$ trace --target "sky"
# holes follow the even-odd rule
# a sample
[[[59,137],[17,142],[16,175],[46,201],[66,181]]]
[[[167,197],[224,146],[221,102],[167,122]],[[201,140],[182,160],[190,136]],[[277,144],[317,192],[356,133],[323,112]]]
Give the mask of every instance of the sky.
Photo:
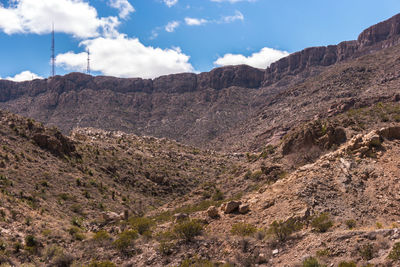
[[[119,77],[131,77],[152,78],[173,73],[209,71],[213,68],[228,65],[245,64],[260,68],[266,68],[273,62],[291,53],[313,46],[325,46],[347,40],[355,40],[361,31],[400,12],[400,0],[340,0],[332,1],[310,0],[305,1],[293,0],[0,0],[0,78],[18,81],[49,77],[51,73],[51,34],[53,22],[55,31],[56,74],[63,75],[73,71],[86,72],[87,64],[87,52],[90,51],[90,67],[92,75],[107,75]]]

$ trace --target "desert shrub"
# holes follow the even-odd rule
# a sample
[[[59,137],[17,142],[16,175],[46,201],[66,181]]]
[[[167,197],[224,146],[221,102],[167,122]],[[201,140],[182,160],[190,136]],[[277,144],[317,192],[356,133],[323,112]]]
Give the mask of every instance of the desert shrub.
[[[149,218],[143,217],[133,217],[129,219],[129,223],[133,229],[137,231],[140,235],[142,235],[150,230],[151,226],[153,225],[153,221]]]
[[[83,212],[82,206],[79,204],[74,204],[72,205],[71,206],[71,211],[73,211],[75,213],[82,214]]]
[[[177,266],[180,267],[213,267],[217,266],[226,267],[230,267],[233,265],[227,264],[222,265],[218,265],[209,260],[205,259],[199,259],[198,257],[194,257],[192,258],[186,259],[182,261],[180,265]]]
[[[161,240],[159,245],[158,247],[158,251],[163,255],[168,255],[172,254],[173,250],[175,246],[176,245],[172,242],[170,242],[163,240]]]
[[[324,265],[320,264],[316,258],[312,257],[309,257],[305,259],[302,263],[302,267],[326,267],[326,265]]]
[[[74,257],[72,255],[68,254],[61,253],[61,254],[55,257],[53,262],[52,266],[63,267],[67,267],[71,266],[74,260]]]
[[[125,252],[129,249],[133,248],[134,246],[134,240],[138,238],[138,234],[137,231],[133,230],[125,230],[125,231],[119,234],[117,239],[113,242],[113,245],[119,250],[123,252]]]
[[[365,244],[367,245],[363,245],[359,250],[360,256],[365,260],[371,260],[374,256],[374,249],[372,244]]]
[[[275,236],[277,240],[281,241],[285,241],[291,234],[301,229],[303,225],[299,222],[293,219],[289,219],[285,221],[279,220],[281,221],[275,221],[269,225],[268,233]]]
[[[72,226],[68,231],[70,235],[74,237],[75,240],[81,241],[85,239],[85,235],[82,233],[80,228],[76,226]]]
[[[224,195],[223,193],[220,189],[216,189],[215,192],[212,197],[212,200],[217,201],[219,201],[224,199]]]
[[[36,238],[32,235],[27,235],[25,239],[25,243],[27,247],[29,247],[33,248],[38,246],[38,242]]]
[[[376,228],[378,229],[382,229],[383,227],[382,223],[378,222],[376,222]]]
[[[328,249],[322,249],[324,250],[319,250],[316,252],[316,256],[319,257],[327,257],[331,255],[331,251]]]
[[[396,242],[398,243],[395,243],[391,251],[388,256],[389,259],[394,260],[400,260],[400,242]]]
[[[82,219],[77,217],[73,217],[71,220],[71,224],[74,226],[78,227],[82,227],[83,221]]]
[[[349,229],[353,229],[356,225],[356,221],[352,219],[348,220],[346,220],[345,223],[348,228]]]
[[[111,239],[111,238],[107,231],[103,230],[99,230],[101,231],[96,232],[94,236],[93,235],[93,240],[97,242],[103,242]]]
[[[196,220],[186,220],[175,225],[173,230],[177,235],[179,237],[186,240],[187,241],[192,241],[194,237],[201,235],[201,234],[203,230],[203,224]]]
[[[232,226],[231,233],[235,235],[244,236],[250,236],[256,233],[257,229],[256,227],[250,224],[244,223],[238,223],[233,225]]]
[[[329,214],[327,213],[321,213],[313,218],[311,222],[311,226],[318,232],[323,233],[333,226],[333,222],[330,218]]]
[[[263,173],[261,172],[263,171],[259,170],[254,172],[253,172],[251,176],[251,179],[255,181],[258,181]]]
[[[5,240],[4,242],[1,238],[0,241],[0,251],[5,251],[7,247],[7,246],[5,242]]]
[[[14,253],[19,253],[20,251],[23,247],[21,243],[19,242],[15,242],[13,245]]]
[[[90,263],[89,267],[115,267],[117,266],[113,263],[109,261],[106,261],[98,262],[97,261],[95,262]]]
[[[339,263],[338,267],[357,267],[356,263],[352,261],[350,262],[343,261]]]

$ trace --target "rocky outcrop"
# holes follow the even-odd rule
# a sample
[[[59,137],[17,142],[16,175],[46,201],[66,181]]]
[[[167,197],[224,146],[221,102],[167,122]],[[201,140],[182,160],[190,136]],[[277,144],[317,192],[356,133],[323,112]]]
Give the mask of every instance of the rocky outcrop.
[[[284,76],[289,75],[295,75],[310,67],[321,66],[328,66],[350,58],[354,58],[385,48],[398,44],[400,39],[400,14],[398,14],[387,20],[372,26],[362,32],[359,36],[357,40],[343,42],[337,45],[333,45],[325,47],[312,47],[292,54],[287,57],[283,58],[276,62],[272,63],[270,67],[266,69],[263,84],[261,85],[265,86],[269,85],[279,80]]]

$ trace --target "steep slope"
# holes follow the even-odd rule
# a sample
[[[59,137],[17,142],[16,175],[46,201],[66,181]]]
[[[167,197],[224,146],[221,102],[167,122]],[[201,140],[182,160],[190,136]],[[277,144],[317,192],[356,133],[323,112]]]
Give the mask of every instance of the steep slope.
[[[235,173],[241,174],[246,171],[244,165],[235,158],[182,145],[172,141],[150,137],[140,137],[119,132],[110,132],[92,129],[76,129],[70,137],[63,136],[56,128],[45,128],[41,123],[2,111],[0,111],[0,264],[9,262],[19,267],[23,263],[31,262],[36,265],[65,266],[54,263],[71,252],[83,240],[90,238],[93,233],[108,223],[118,221],[122,218],[139,216],[147,212],[173,200],[182,200],[189,197],[193,201],[202,201],[213,197],[219,200],[222,196],[231,197],[246,190],[250,184],[243,185],[243,178],[236,180],[227,187],[224,182]],[[83,256],[81,263],[96,259],[88,254]],[[76,258],[79,252],[75,251],[72,258]]]
[[[332,105],[332,98],[337,98],[338,106],[347,103],[346,94],[356,97],[361,92],[369,92],[365,84],[343,93],[340,84],[332,84],[326,93],[330,97],[321,97],[306,87],[311,83],[317,83],[323,73],[335,71],[337,63],[350,64],[363,55],[373,56],[378,52],[390,58],[397,58],[399,50],[390,48],[398,46],[400,34],[400,14],[362,31],[357,40],[342,43],[334,46],[310,48],[290,55],[273,64],[266,71],[244,66],[232,66],[215,69],[208,73],[194,74],[188,73],[164,76],[152,80],[134,79],[121,79],[110,77],[93,77],[77,73],[73,73],[62,77],[58,76],[48,79],[17,83],[0,80],[0,107],[22,115],[33,117],[50,125],[57,125],[66,133],[76,127],[94,127],[109,130],[121,130],[137,134],[171,138],[192,145],[217,149],[237,150],[256,149],[251,142],[259,144],[261,140],[267,144],[274,135],[280,135],[293,125],[289,123],[279,129],[274,126],[273,119],[264,119],[274,117],[277,110],[290,109],[284,116],[290,120],[308,120],[310,115],[317,115],[322,111],[318,106],[313,109],[308,107],[306,98],[310,96],[320,99],[320,106]],[[397,65],[382,65],[383,61],[375,62],[364,72],[379,75],[374,69],[385,66],[386,75],[396,71]],[[303,106],[287,105],[286,98],[291,91],[296,99],[294,103],[302,102],[310,111],[305,112]],[[356,70],[351,70],[347,73],[348,85],[355,83],[361,74]],[[240,124],[245,130],[248,124],[257,134],[253,136],[236,129]],[[381,82],[373,80],[376,86]],[[388,77],[397,80],[398,76]],[[301,117],[304,112],[307,117]]]

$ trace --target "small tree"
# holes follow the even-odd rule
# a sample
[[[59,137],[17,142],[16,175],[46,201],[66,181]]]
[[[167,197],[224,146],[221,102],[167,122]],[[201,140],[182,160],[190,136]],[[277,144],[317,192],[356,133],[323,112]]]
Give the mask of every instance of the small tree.
[[[186,240],[187,242],[192,241],[195,236],[200,236],[203,230],[203,225],[199,222],[196,220],[187,220],[177,224],[174,228],[174,232],[181,238]]]

